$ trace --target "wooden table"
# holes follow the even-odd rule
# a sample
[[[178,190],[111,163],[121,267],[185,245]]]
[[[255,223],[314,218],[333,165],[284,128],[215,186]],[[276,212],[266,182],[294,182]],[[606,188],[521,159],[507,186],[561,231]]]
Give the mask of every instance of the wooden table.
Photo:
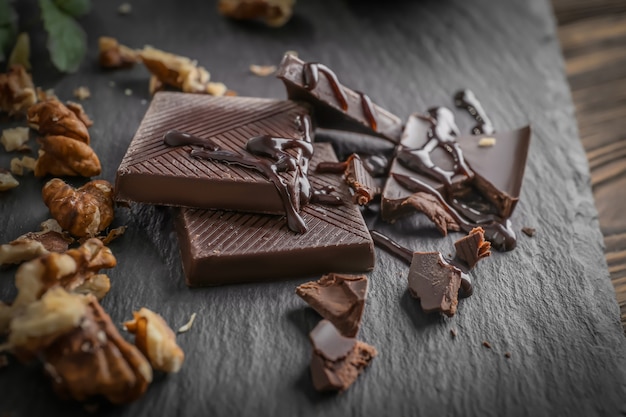
[[[102,177],[111,181],[150,99],[147,89],[148,73],[140,67],[129,71],[103,72],[95,64],[97,36],[113,35],[134,48],[147,44],[195,58],[211,70],[214,79],[247,96],[285,97],[280,82],[248,74],[248,65],[277,63],[285,50],[297,50],[304,59],[322,61],[335,70],[347,85],[367,92],[373,100],[402,117],[435,105],[452,106],[452,94],[460,88],[472,88],[482,100],[497,129],[510,129],[531,122],[533,135],[521,200],[512,220],[517,230],[526,225],[538,228],[534,239],[521,235],[517,249],[508,253],[496,253],[473,272],[475,295],[460,302],[458,314],[451,319],[424,314],[406,290],[406,265],[379,250],[376,269],[371,273],[369,294],[359,339],[376,346],[380,354],[352,388],[340,396],[314,393],[308,369],[311,348],[306,336],[320,318],[293,294],[295,286],[308,278],[277,283],[190,290],[184,284],[170,209],[139,206],[118,210],[115,225],[128,224],[128,233],[110,245],[119,265],[108,272],[113,287],[102,303],[116,324],[144,305],[160,313],[176,329],[194,312],[199,314],[193,329],[177,338],[188,357],[179,375],[159,375],[143,398],[125,407],[101,406],[101,414],[138,416],[161,415],[546,415],[616,415],[623,412],[626,382],[625,342],[606,266],[585,156],[575,129],[574,111],[566,81],[550,5],[545,0],[496,2],[485,0],[368,2],[302,1],[292,22],[280,30],[231,23],[217,15],[212,1],[175,2],[136,0],[130,16],[117,16],[115,3],[95,2],[95,10],[81,22],[89,33],[90,53],[79,73],[60,78],[41,62],[35,65],[35,80],[67,99],[75,87],[86,84],[94,94],[84,105],[96,124],[91,128],[92,144],[104,167]],[[14,362],[0,371],[0,415],[84,415],[83,406],[56,400],[39,366],[25,367]],[[33,229],[49,215],[40,198],[41,180],[25,176],[20,187],[0,197],[0,230],[7,241]],[[417,216],[391,225],[376,222],[375,226],[414,250],[451,252],[457,234],[444,239]],[[11,282],[16,269],[0,271],[0,299],[11,299],[15,292]],[[468,133],[473,121],[459,113],[460,128]],[[10,157],[0,152],[0,164],[7,165]]]

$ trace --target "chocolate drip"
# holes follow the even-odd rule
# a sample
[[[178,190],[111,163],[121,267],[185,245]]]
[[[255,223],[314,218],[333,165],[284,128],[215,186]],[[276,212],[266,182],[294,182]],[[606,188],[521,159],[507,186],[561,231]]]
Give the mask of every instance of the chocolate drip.
[[[312,194],[310,184],[308,180],[308,165],[313,152],[310,133],[310,121],[308,117],[300,119],[304,134],[302,139],[275,138],[267,135],[253,138],[248,141],[247,148],[250,153],[271,159],[257,158],[251,155],[242,155],[232,151],[220,149],[218,145],[208,139],[177,131],[168,131],[164,137],[164,143],[169,146],[182,146],[186,145],[199,146],[206,150],[192,150],[190,156],[197,158],[206,159],[240,166],[257,171],[270,181],[278,191],[284,207],[289,229],[298,233],[303,233],[307,230],[304,221],[297,211],[295,205],[295,187],[288,184],[278,173],[288,171],[296,171],[296,179],[300,192],[299,199],[303,205],[308,203]],[[299,161],[284,150],[298,148],[302,151],[302,157]]]
[[[196,136],[176,130],[172,130],[167,132],[164,136],[164,143],[169,146],[173,147],[189,145],[196,146],[215,151],[221,148],[218,145],[210,139]]]
[[[302,73],[303,75],[303,86],[310,91],[314,89],[319,82],[319,73],[322,72],[327,79],[343,111],[348,111],[348,98],[337,78],[336,74],[329,68],[322,64],[309,62],[304,64]],[[374,107],[369,97],[365,93],[357,92],[360,97],[363,113],[373,131],[377,131],[377,122]]]
[[[338,162],[324,161],[317,164],[316,172],[321,173],[343,174],[346,169],[348,164],[347,161]]]
[[[326,186],[317,190],[313,190],[310,201],[314,203],[329,205],[333,205],[337,206],[343,204],[343,201],[337,196],[331,195],[335,190],[335,188],[331,186]]]
[[[470,114],[478,123],[472,130],[472,134],[492,134],[496,132],[491,121],[486,114],[481,104],[474,94],[471,90],[461,90],[454,96],[455,104],[457,107],[466,109]]]
[[[454,120],[454,116],[450,110],[444,107],[430,109],[428,119],[431,123],[431,127],[428,132],[428,140],[420,149],[399,149],[397,157],[399,162],[407,168],[414,171],[422,173],[435,179],[449,187],[452,183],[454,176],[461,174],[466,176],[470,179],[473,178],[474,174],[465,161],[461,150],[456,140],[458,133],[458,128]],[[453,168],[450,172],[438,166],[432,161],[431,154],[437,148],[441,148],[451,155],[453,162]]]
[[[410,266],[413,260],[413,251],[403,246],[386,236],[377,231],[370,230],[370,234],[375,244],[391,254],[402,260],[408,265]],[[463,269],[459,268],[462,272],[461,277],[461,282],[462,296],[467,297],[473,293],[473,286],[470,278]],[[458,266],[448,261],[452,265],[458,268]]]
[[[507,220],[505,224],[493,221],[485,223],[476,223],[468,221],[455,210],[436,189],[416,178],[393,173],[392,176],[402,186],[413,192],[422,192],[427,193],[435,197],[441,205],[454,219],[463,231],[468,233],[475,227],[481,226],[485,231],[486,238],[492,243],[495,248],[508,251],[514,249],[516,245],[516,237],[511,225],[510,221]]]

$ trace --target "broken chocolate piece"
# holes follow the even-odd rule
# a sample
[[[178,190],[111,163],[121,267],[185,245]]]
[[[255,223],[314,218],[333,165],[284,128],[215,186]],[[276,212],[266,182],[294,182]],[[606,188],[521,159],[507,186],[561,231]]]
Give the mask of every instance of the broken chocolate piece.
[[[310,339],[313,346],[313,352],[310,366],[313,385],[317,391],[345,391],[365,369],[377,354],[376,349],[368,344],[342,336],[329,320],[322,320],[313,330],[310,334]]]
[[[414,259],[414,255],[419,252],[412,251],[379,232],[372,230],[370,233],[375,244],[389,253],[404,261],[412,269],[412,264]],[[470,297],[473,293],[473,286],[470,277],[465,273],[461,273],[461,280],[459,296],[463,298]]]
[[[307,132],[308,109],[294,102],[281,100],[238,97],[220,97],[172,92],[159,92],[155,96],[118,169],[115,188],[117,200],[187,207],[236,210],[247,212],[285,214],[285,208],[282,198],[274,184],[259,172],[242,167],[190,156],[191,145],[170,147],[163,141],[164,135],[171,130],[178,130],[214,143],[221,149],[236,153],[244,153],[248,139],[262,135],[267,135],[307,141]],[[307,174],[301,170],[287,170],[276,174],[294,191],[290,197],[297,213],[300,209],[300,197],[303,183],[302,176]],[[284,151],[295,159],[298,167],[304,156],[301,148],[295,147]]]
[[[458,293],[461,283],[463,272],[458,268],[447,263],[439,252],[414,252],[412,261],[408,276],[409,291],[413,297],[420,299],[421,306],[424,312],[428,313],[437,311],[451,317],[456,313],[458,301]]]
[[[374,265],[374,247],[366,226],[357,206],[350,204],[334,206],[311,203],[301,209],[300,214],[309,228],[305,234],[295,234],[288,229],[283,218],[278,216],[216,210],[180,209],[176,219],[183,266],[188,286],[208,286],[247,282],[271,281],[323,274],[330,271],[354,273],[370,271]],[[313,174],[309,178],[314,189],[334,188],[337,195],[344,201],[350,198],[348,187],[339,176],[331,174]],[[312,173],[319,161],[337,161],[330,144],[316,144],[311,164]]]
[[[491,121],[488,117],[482,106],[482,105],[471,90],[466,89],[458,92],[454,97],[455,103],[457,107],[466,109],[475,120],[476,120],[477,124],[472,130],[473,134],[478,135],[482,134],[491,135],[496,132]]]
[[[454,243],[456,251],[456,256],[467,264],[470,269],[474,268],[479,260],[491,255],[490,249],[491,243],[484,240],[484,231],[480,226],[471,230],[468,235],[458,240]]]
[[[398,156],[392,163],[390,176],[383,191],[382,206],[382,217],[389,222],[416,211],[423,211],[445,235],[446,230],[463,230],[467,232],[479,225],[485,230],[485,236],[497,249],[512,250],[515,246],[515,235],[510,226],[508,220],[518,200],[530,137],[530,128],[526,127],[512,132],[497,133],[498,143],[490,148],[480,148],[478,144],[482,136],[455,137],[453,133],[457,131],[450,112],[442,109],[432,109],[429,116],[412,115],[407,122]],[[450,143],[459,145],[454,147]]]
[[[294,55],[286,54],[283,59],[276,75],[285,83],[289,99],[310,103],[314,107],[316,119],[319,126],[324,128],[353,131],[381,137],[395,143],[399,142],[402,126],[402,122],[399,118],[375,104],[365,94],[351,90],[340,84],[334,72],[324,65],[316,63],[305,63]]]
[[[323,276],[320,280],[302,284],[296,288],[296,294],[303,299],[324,318],[332,322],[343,335],[353,338],[358,332],[365,303],[368,281],[366,275],[346,275],[331,273]]]
[[[348,160],[347,168],[344,175],[347,184],[351,187],[354,192],[353,199],[354,202],[360,205],[365,205],[379,195],[381,191],[379,186],[375,183],[373,178],[364,166],[360,158],[357,154],[353,154]]]

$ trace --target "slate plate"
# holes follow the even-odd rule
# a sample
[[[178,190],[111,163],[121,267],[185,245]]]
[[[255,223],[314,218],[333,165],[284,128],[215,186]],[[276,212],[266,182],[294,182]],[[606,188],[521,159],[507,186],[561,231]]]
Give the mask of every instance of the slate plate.
[[[345,84],[368,93],[373,100],[402,117],[434,105],[452,105],[451,96],[459,88],[472,88],[482,100],[497,129],[510,129],[530,122],[535,128],[521,201],[512,219],[517,229],[531,225],[539,230],[533,239],[520,235],[519,247],[511,253],[493,255],[473,273],[475,295],[461,303],[454,319],[425,315],[406,291],[406,266],[380,250],[373,274],[360,338],[378,348],[380,356],[349,391],[336,397],[314,393],[308,371],[310,346],[306,336],[319,319],[293,292],[302,279],[281,283],[192,290],[185,287],[168,209],[136,207],[130,212],[119,209],[116,224],[128,224],[128,233],[110,246],[120,263],[109,273],[114,287],[102,303],[117,324],[131,317],[131,310],[145,306],[160,312],[176,329],[195,311],[199,315],[192,330],[178,338],[188,358],[179,375],[158,376],[143,399],[124,407],[100,407],[102,414],[137,416],[160,415],[522,415],[616,415],[626,412],[626,346],[618,318],[618,311],[602,251],[602,241],[589,185],[588,167],[578,136],[549,4],[544,1],[400,1],[388,2],[302,1],[292,22],[278,30],[229,22],[216,15],[213,1],[165,2],[134,1],[131,16],[117,16],[115,2],[94,2],[94,10],[82,22],[89,33],[90,53],[78,74],[60,78],[42,64],[36,65],[35,80],[67,99],[76,86],[87,85],[94,95],[84,105],[96,123],[91,129],[93,146],[103,162],[103,177],[110,181],[146,108],[148,75],[142,68],[119,72],[101,72],[95,64],[97,36],[107,34],[137,48],[147,43],[199,59],[220,80],[244,96],[285,97],[279,81],[249,75],[248,64],[275,64],[286,49],[297,50],[304,59],[324,62],[336,71]],[[81,406],[56,400],[38,366],[24,367],[13,362],[0,371],[0,415],[77,415],[85,412]],[[22,187],[0,197],[0,232],[3,242],[35,228],[48,215],[39,195],[42,181],[25,177]],[[378,227],[414,249],[451,251],[455,235],[442,240],[432,228],[415,219]],[[12,299],[14,268],[0,272],[0,298]],[[473,123],[467,114],[458,116],[462,130],[468,132]],[[0,151],[0,163],[6,167],[11,157]],[[486,339],[493,348],[481,346]]]

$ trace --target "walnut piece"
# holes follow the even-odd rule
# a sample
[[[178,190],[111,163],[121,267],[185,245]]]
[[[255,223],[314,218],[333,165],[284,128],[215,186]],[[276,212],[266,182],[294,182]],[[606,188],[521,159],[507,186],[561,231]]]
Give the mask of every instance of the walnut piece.
[[[88,145],[90,142],[90,137],[87,129],[87,125],[79,118],[75,112],[59,101],[55,99],[49,99],[32,106],[28,111],[28,122],[31,127],[43,135],[60,135],[65,137],[74,139]]]
[[[109,291],[111,287],[110,281],[109,277],[105,274],[98,274],[90,277],[85,280],[85,282],[75,288],[74,287],[74,292],[81,294],[93,294],[100,301]]]
[[[12,158],[10,162],[10,169],[12,174],[20,176],[25,175],[26,173],[34,171],[36,163],[36,161],[33,157],[24,156],[21,158]]]
[[[17,187],[19,183],[12,175],[9,171],[0,168],[0,192],[7,191]]]
[[[218,4],[218,9],[221,14],[228,17],[239,20],[263,20],[268,26],[275,27],[283,26],[291,17],[295,0],[220,0]]]
[[[73,94],[78,100],[84,100],[90,97],[91,93],[88,87],[82,86],[77,87],[79,88],[74,89]]]
[[[30,232],[23,235],[11,242],[7,244],[0,245],[0,265],[21,263],[52,252],[62,253],[68,250],[69,244],[73,242],[73,239],[64,233],[56,221],[51,219],[49,220],[41,224],[42,231],[38,232]],[[54,222],[52,227],[50,220]]]
[[[90,177],[99,175],[101,172],[101,165],[99,159],[91,147],[84,143],[65,136],[57,136],[51,135],[40,139],[39,141],[42,147],[37,160],[34,173],[36,177],[43,177],[47,175],[62,176],[77,176]]]
[[[30,107],[37,102],[37,97],[31,75],[27,72],[23,66],[19,65],[13,65],[7,73],[0,73],[0,112],[8,112],[9,116],[25,114]]]
[[[4,147],[7,152],[25,149],[24,144],[28,141],[29,137],[29,129],[26,127],[18,127],[14,128],[4,129],[0,138],[0,142]]]
[[[135,343],[137,347],[148,359],[154,369],[166,372],[178,372],[180,369],[184,360],[184,354],[182,350],[176,343],[176,337],[174,333],[161,316],[146,308],[141,308],[139,312],[133,312],[134,319],[123,324],[129,332],[135,334],[136,338]]]
[[[263,77],[269,76],[275,73],[277,69],[275,65],[257,65],[253,64],[251,65],[250,65],[249,69],[251,73],[258,76]]]
[[[136,51],[119,43],[115,38],[109,37],[99,37],[99,63],[102,68],[107,68],[112,69],[133,67],[131,66],[140,61]]]
[[[193,93],[200,93],[216,95],[225,94],[226,88],[222,83],[210,83],[210,73],[204,68],[197,65],[197,62],[185,57],[162,51],[146,45],[143,50],[139,51],[139,56],[146,67],[162,84],[171,86],[184,92]],[[153,80],[151,80],[151,90],[157,90],[160,86]]]
[[[111,402],[117,404],[127,403],[138,398],[144,393],[152,379],[152,370],[147,360],[138,350],[123,339],[109,317],[94,297],[67,293],[61,287],[49,291],[38,301],[30,305],[23,314],[14,318],[11,323],[10,345],[19,358],[28,358],[36,355],[42,359],[45,371],[51,379],[54,389],[61,397],[84,401],[97,396],[103,396]]]
[[[63,229],[68,231],[74,236],[80,237],[87,236],[94,236],[109,226],[114,217],[113,200],[113,192],[111,184],[104,180],[93,180],[79,188],[75,189],[58,178],[54,178],[44,185],[42,192],[44,202],[48,207],[53,218],[57,220]]]

